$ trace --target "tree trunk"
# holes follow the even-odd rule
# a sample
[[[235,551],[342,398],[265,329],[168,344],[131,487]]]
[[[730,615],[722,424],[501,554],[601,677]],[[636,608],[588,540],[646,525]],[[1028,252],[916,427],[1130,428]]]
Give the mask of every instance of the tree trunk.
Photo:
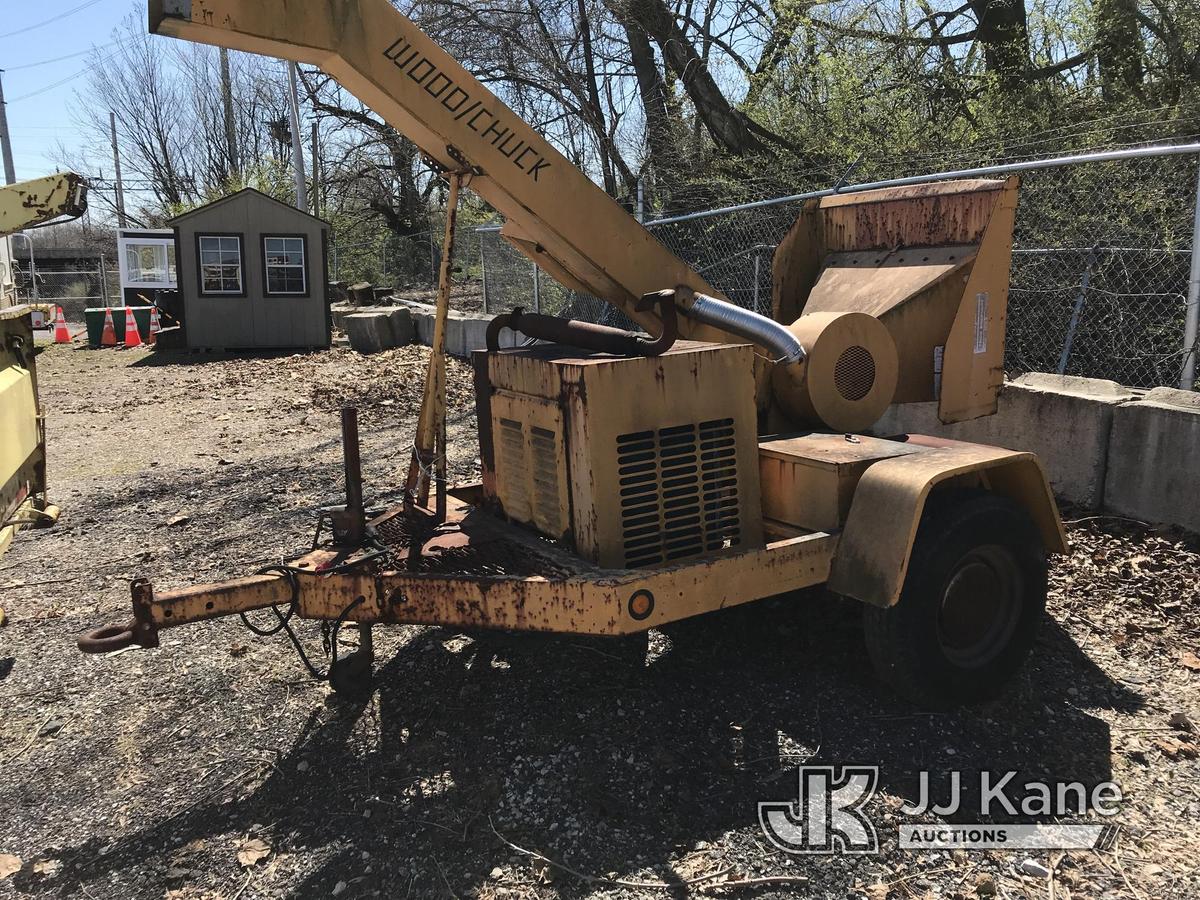
[[[1096,32],[1096,52],[1103,99],[1109,101],[1141,93],[1144,74],[1143,62],[1144,48],[1138,18],[1138,0],[1096,0],[1094,9]]]
[[[663,0],[606,0],[606,4],[625,26],[643,29],[658,45],[668,66],[680,79],[706,129],[719,148],[736,156],[765,151],[765,147],[751,131],[743,115],[733,108],[721,91],[694,46],[678,25]]]
[[[673,169],[672,163],[678,155],[678,149],[671,140],[672,122],[667,103],[667,89],[662,77],[652,48],[645,32],[636,26],[624,26],[646,122],[646,139],[652,165],[661,173]]]
[[[999,78],[1001,86],[1006,90],[1018,88],[1023,84],[1029,69],[1029,50],[1027,20],[1024,0],[971,0],[971,8],[977,19],[976,37],[983,45],[986,70]]]
[[[588,105],[591,109],[596,126],[596,132],[605,191],[615,198],[617,191],[616,181],[614,176],[609,137],[605,127],[606,120],[598,89],[592,43],[591,26],[584,0],[577,0],[578,21],[577,26],[582,45],[586,83],[585,87]]]

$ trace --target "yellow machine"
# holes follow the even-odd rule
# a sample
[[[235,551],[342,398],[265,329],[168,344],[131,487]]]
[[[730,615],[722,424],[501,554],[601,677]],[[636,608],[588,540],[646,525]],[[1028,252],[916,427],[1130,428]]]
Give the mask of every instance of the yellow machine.
[[[46,461],[44,431],[38,404],[32,313],[32,306],[15,304],[15,296],[0,296],[0,555],[9,547],[18,529],[28,524],[52,524],[59,512],[46,501]],[[80,217],[86,209],[86,182],[71,172],[0,187],[0,242],[19,230]]]
[[[328,676],[337,689],[359,689],[370,672],[373,623],[404,623],[625,636],[722,608],[820,585],[864,602],[870,657],[892,686],[918,702],[939,706],[994,695],[1024,660],[1045,607],[1047,553],[1066,549],[1062,526],[1042,468],[1032,454],[911,435],[876,436],[868,433],[891,402],[936,401],[947,423],[994,413],[1000,387],[1016,180],[956,182],[838,195],[808,202],[775,256],[772,319],[729,304],[385,0],[325,0],[300,5],[280,0],[150,0],[150,27],[154,32],[317,64],[417,143],[451,183],[448,247],[459,185],[468,186],[505,215],[504,236],[563,284],[605,299],[646,328],[646,335],[515,311],[492,321],[488,350],[474,357],[482,483],[445,488],[443,337],[451,254],[444,254],[432,359],[405,504],[367,521],[363,508],[355,414],[343,411],[348,504],[330,516],[333,538],[287,564],[233,581],[158,594],[142,579],[133,585],[134,621],[80,637],[85,652],[155,644],[162,629],[249,610],[273,609],[283,630],[294,615],[360,627],[359,650],[331,663]],[[507,327],[543,343],[500,351],[499,335]]]

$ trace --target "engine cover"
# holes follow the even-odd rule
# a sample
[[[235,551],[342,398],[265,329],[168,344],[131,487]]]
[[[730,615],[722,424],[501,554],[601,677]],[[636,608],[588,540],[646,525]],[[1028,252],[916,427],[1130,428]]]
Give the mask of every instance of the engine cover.
[[[633,568],[660,565],[736,548],[763,546],[757,451],[752,347],[679,341],[669,352],[654,358],[626,358],[552,344],[476,356],[478,402],[485,495],[509,520],[529,524],[547,536],[568,542],[580,556],[606,568]]]

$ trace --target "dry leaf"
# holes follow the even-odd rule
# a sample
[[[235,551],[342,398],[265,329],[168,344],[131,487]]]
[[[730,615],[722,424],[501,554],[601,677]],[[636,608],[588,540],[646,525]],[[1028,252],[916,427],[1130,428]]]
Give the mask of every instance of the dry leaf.
[[[887,883],[881,882],[877,882],[865,888],[865,893],[868,900],[887,900],[890,891],[890,887]]]
[[[35,861],[32,866],[32,871],[36,874],[47,877],[51,877],[57,873],[61,865],[60,861],[56,859],[49,859]]]
[[[1170,738],[1163,738],[1154,740],[1154,744],[1170,759],[1175,760],[1181,758],[1195,759],[1200,754],[1194,745]]]
[[[1193,671],[1200,671],[1200,657],[1191,651],[1185,650],[1180,654],[1179,661],[1183,666]]]
[[[21,869],[22,865],[22,861],[17,857],[11,854],[0,854],[0,880],[6,879]]]
[[[1187,714],[1182,712],[1174,712],[1169,719],[1169,725],[1173,728],[1179,731],[1191,734],[1196,734],[1198,730],[1195,724]]]
[[[244,867],[251,867],[269,856],[272,848],[265,842],[259,839],[252,839],[244,842],[238,850],[237,857],[240,864]]]

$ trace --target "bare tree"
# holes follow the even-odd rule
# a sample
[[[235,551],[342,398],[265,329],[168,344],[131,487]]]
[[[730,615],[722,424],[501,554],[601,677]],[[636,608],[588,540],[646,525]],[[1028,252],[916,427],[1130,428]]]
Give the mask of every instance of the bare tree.
[[[77,147],[59,149],[59,162],[93,175],[111,168],[109,112],[115,115],[128,197],[135,199],[135,221],[152,225],[187,207],[250,184],[278,195],[287,181],[279,176],[290,160],[290,146],[278,123],[285,120],[285,100],[277,62],[245,54],[230,54],[230,86],[232,121],[241,160],[230,159],[218,50],[213,48],[164,41],[146,34],[140,16],[129,16],[113,35],[119,47],[111,53],[97,53],[72,108],[79,138]],[[92,194],[103,205],[114,206],[113,199],[101,191]]]

